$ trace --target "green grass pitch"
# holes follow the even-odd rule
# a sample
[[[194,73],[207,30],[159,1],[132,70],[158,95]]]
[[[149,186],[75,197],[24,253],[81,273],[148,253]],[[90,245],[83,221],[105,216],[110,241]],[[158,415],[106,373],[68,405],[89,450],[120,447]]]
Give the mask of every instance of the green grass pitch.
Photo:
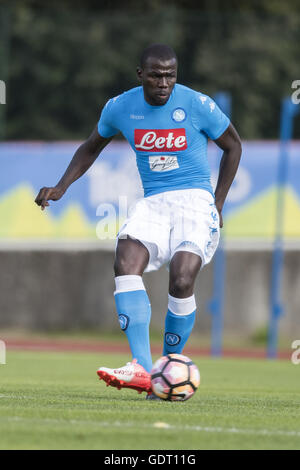
[[[137,449],[161,450],[168,449],[300,449],[300,367],[288,361],[281,361],[193,358],[201,372],[201,384],[195,395],[186,402],[177,403],[145,401],[145,394],[140,395],[131,390],[117,390],[99,381],[96,374],[97,368],[102,365],[117,367],[125,364],[124,356],[102,354],[41,352],[7,352],[7,365],[0,365],[0,449],[108,449],[112,450]]]

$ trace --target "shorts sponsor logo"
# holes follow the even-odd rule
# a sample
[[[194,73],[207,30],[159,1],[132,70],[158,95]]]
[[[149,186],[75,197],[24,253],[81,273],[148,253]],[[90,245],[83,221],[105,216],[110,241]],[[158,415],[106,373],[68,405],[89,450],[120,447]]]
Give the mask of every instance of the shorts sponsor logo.
[[[180,249],[184,248],[186,249],[190,249],[194,250],[199,251],[199,248],[196,243],[189,241],[183,241],[178,247],[179,252],[180,250]]]
[[[218,216],[216,212],[211,212],[211,216],[214,222],[217,222]]]
[[[218,229],[214,227],[209,227],[210,231],[210,235],[212,236],[219,231],[218,230]]]
[[[167,332],[166,334],[165,332],[165,339],[166,343],[170,346],[174,346],[178,344],[180,344],[179,343],[181,339],[179,335],[172,333]]]
[[[121,329],[124,331],[126,330],[129,324],[129,318],[128,316],[124,314],[120,314],[119,317],[119,321]]]
[[[176,122],[181,122],[185,120],[186,118],[186,113],[184,109],[182,108],[176,108],[172,113],[172,119]]]
[[[212,245],[212,241],[208,241],[205,248],[205,256],[210,256],[210,251],[213,247]]]
[[[179,168],[178,162],[176,156],[149,156],[149,162],[150,168],[152,171],[161,172],[173,170]]]
[[[186,133],[184,128],[180,128],[178,129],[135,129],[134,134],[134,141],[136,149],[141,151],[163,152],[168,151],[170,152],[175,151],[181,151],[186,149],[187,147]]]

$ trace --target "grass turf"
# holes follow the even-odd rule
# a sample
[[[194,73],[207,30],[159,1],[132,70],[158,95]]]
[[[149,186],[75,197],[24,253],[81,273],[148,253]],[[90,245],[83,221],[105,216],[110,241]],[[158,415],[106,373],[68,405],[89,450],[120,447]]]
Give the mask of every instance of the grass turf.
[[[139,395],[135,391],[106,388],[105,383],[97,380],[96,369],[100,366],[117,367],[125,364],[124,357],[116,355],[77,353],[14,352],[7,353],[7,365],[0,365],[0,449],[149,449],[153,450],[174,449],[300,449],[300,367],[288,361],[242,360],[195,358],[201,374],[201,385],[193,398],[186,402],[178,403],[146,401],[145,394]]]

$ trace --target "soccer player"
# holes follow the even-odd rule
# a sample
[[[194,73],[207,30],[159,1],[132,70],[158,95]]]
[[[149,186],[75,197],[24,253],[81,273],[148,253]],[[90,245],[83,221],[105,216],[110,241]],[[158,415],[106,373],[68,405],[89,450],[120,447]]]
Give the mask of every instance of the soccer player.
[[[51,200],[59,200],[71,184],[88,170],[100,153],[116,134],[121,132],[136,153],[136,159],[144,190],[144,198],[137,202],[134,209],[118,233],[114,267],[116,288],[114,296],[121,329],[126,333],[132,354],[132,360],[118,369],[100,368],[97,375],[109,385],[119,388],[131,388],[140,392],[145,391],[151,399],[150,373],[152,365],[149,337],[151,306],[141,277],[145,271],[157,270],[164,264],[168,264],[169,274],[168,309],[166,315],[163,354],[181,353],[192,331],[196,313],[196,305],[193,290],[197,274],[212,258],[219,242],[219,227],[223,226],[222,211],[225,200],[237,170],[241,155],[241,142],[237,132],[227,117],[209,96],[176,83],[177,75],[177,59],[172,47],[155,43],[143,51],[137,73],[141,85],[109,100],[103,109],[98,124],[90,136],[77,150],[65,173],[55,187],[41,189],[35,201],[44,210]],[[210,180],[210,171],[207,159],[207,148],[208,138],[214,141],[223,151],[217,185],[214,194]]]

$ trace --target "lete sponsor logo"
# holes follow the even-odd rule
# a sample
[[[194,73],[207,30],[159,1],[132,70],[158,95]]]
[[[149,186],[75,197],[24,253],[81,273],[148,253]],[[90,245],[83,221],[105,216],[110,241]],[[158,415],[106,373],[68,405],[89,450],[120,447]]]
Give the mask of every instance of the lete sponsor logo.
[[[134,134],[134,140],[136,149],[140,151],[150,151],[155,152],[170,151],[181,151],[187,149],[187,143],[185,130],[183,127],[178,129],[135,129]]]

